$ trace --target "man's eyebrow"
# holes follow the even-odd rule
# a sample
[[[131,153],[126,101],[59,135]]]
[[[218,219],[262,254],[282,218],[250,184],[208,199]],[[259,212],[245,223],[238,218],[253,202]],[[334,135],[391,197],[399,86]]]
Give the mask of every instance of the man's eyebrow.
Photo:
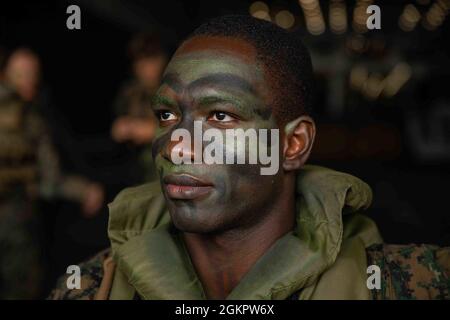
[[[215,104],[216,103],[228,103],[235,107],[238,113],[248,118],[251,118],[255,113],[258,114],[258,110],[253,110],[253,108],[249,108],[244,106],[241,101],[232,97],[228,96],[224,96],[220,95],[222,96],[210,96],[200,97],[196,99],[197,104],[201,107],[207,107]]]
[[[230,103],[238,107],[241,107],[242,103],[238,100],[230,97],[224,96],[206,96],[204,97],[200,97],[196,99],[198,104],[201,105],[210,105],[210,104],[226,102]]]
[[[216,73],[214,74],[207,75],[192,82],[188,85],[188,89],[192,90],[198,87],[217,85],[224,87],[231,87],[246,91],[250,93],[255,94],[256,92],[254,88],[248,81],[243,78],[239,76],[227,73]]]
[[[173,90],[177,93],[181,93],[182,92],[184,87],[183,84],[179,78],[175,74],[171,73],[164,75],[161,81],[162,84],[165,84],[169,86]]]
[[[176,102],[173,100],[167,97],[157,94],[156,94],[152,97],[151,102],[151,104],[152,106],[163,105],[174,107],[176,106]]]

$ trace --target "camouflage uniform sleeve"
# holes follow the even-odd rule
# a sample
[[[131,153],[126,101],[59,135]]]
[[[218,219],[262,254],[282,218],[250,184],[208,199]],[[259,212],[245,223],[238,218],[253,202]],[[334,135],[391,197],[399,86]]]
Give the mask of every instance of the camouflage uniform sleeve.
[[[371,290],[373,299],[394,299],[403,300],[418,299],[422,300],[431,299],[450,299],[450,247],[440,247],[433,245],[394,245],[378,244],[368,248],[367,252],[369,265],[376,265],[380,267],[381,271],[381,290]]]
[[[56,286],[52,291],[47,299],[50,300],[93,300],[100,286],[104,272],[103,265],[106,259],[111,256],[111,250],[108,248],[86,261],[77,265],[81,268],[81,289],[67,289],[67,280],[70,275],[63,275],[58,280]]]

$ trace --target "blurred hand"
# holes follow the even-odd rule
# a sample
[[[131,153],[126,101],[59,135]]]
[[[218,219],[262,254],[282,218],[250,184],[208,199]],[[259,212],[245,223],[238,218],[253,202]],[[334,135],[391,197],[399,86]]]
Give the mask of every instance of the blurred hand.
[[[134,143],[139,145],[142,144],[150,143],[153,139],[155,131],[155,126],[156,128],[155,122],[150,119],[146,118],[140,119],[134,119],[131,128],[130,132],[131,136],[131,139]]]
[[[103,204],[104,200],[104,191],[102,186],[96,183],[90,183],[87,187],[85,191],[85,196],[82,203],[82,212],[85,217],[92,217],[96,215],[99,211]]]
[[[117,142],[123,142],[130,139],[131,135],[132,121],[130,117],[129,117],[123,116],[125,117],[121,117],[114,121],[111,132],[112,138]]]
[[[134,143],[138,145],[142,144],[149,143],[153,140],[154,135],[156,126],[155,122],[150,118],[142,118],[130,117],[124,116],[117,119],[113,124],[111,133],[113,138],[116,142],[132,141]]]

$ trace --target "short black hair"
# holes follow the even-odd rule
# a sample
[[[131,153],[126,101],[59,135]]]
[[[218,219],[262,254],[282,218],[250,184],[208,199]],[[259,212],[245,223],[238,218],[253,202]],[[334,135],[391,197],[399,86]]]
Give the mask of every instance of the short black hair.
[[[278,119],[285,123],[293,120],[299,116],[312,113],[313,95],[313,73],[311,60],[309,52],[301,40],[298,33],[286,30],[270,22],[247,15],[226,15],[211,20],[201,25],[189,36],[187,40],[196,36],[222,36],[233,37],[245,40],[255,47],[257,54],[257,59],[265,65],[266,69],[273,71],[275,78],[271,81],[275,97],[275,112]]]

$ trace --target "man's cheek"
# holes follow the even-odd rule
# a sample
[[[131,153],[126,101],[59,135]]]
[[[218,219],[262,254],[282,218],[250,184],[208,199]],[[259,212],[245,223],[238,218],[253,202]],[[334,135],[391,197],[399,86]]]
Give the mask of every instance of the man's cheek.
[[[152,156],[156,163],[157,156],[160,152],[161,148],[161,139],[159,138],[157,138],[153,140],[152,147]]]
[[[244,198],[248,197],[249,195],[254,194],[253,190],[258,184],[258,178],[260,178],[259,171],[259,167],[256,165],[248,165],[244,164],[240,165],[236,164],[231,164],[227,165],[225,164],[221,166],[221,174],[215,179],[217,182],[216,188],[219,195],[220,193],[220,198],[227,202],[236,204]]]
[[[159,134],[156,135],[155,138],[152,143],[152,155],[156,162],[156,160],[158,155],[162,153],[163,149],[170,140],[170,134],[169,134],[166,129],[165,131],[159,131]]]
[[[154,162],[157,173],[158,174],[160,179],[162,179],[163,176],[167,174],[171,171],[171,164],[162,157],[161,154],[158,153],[154,159]]]

